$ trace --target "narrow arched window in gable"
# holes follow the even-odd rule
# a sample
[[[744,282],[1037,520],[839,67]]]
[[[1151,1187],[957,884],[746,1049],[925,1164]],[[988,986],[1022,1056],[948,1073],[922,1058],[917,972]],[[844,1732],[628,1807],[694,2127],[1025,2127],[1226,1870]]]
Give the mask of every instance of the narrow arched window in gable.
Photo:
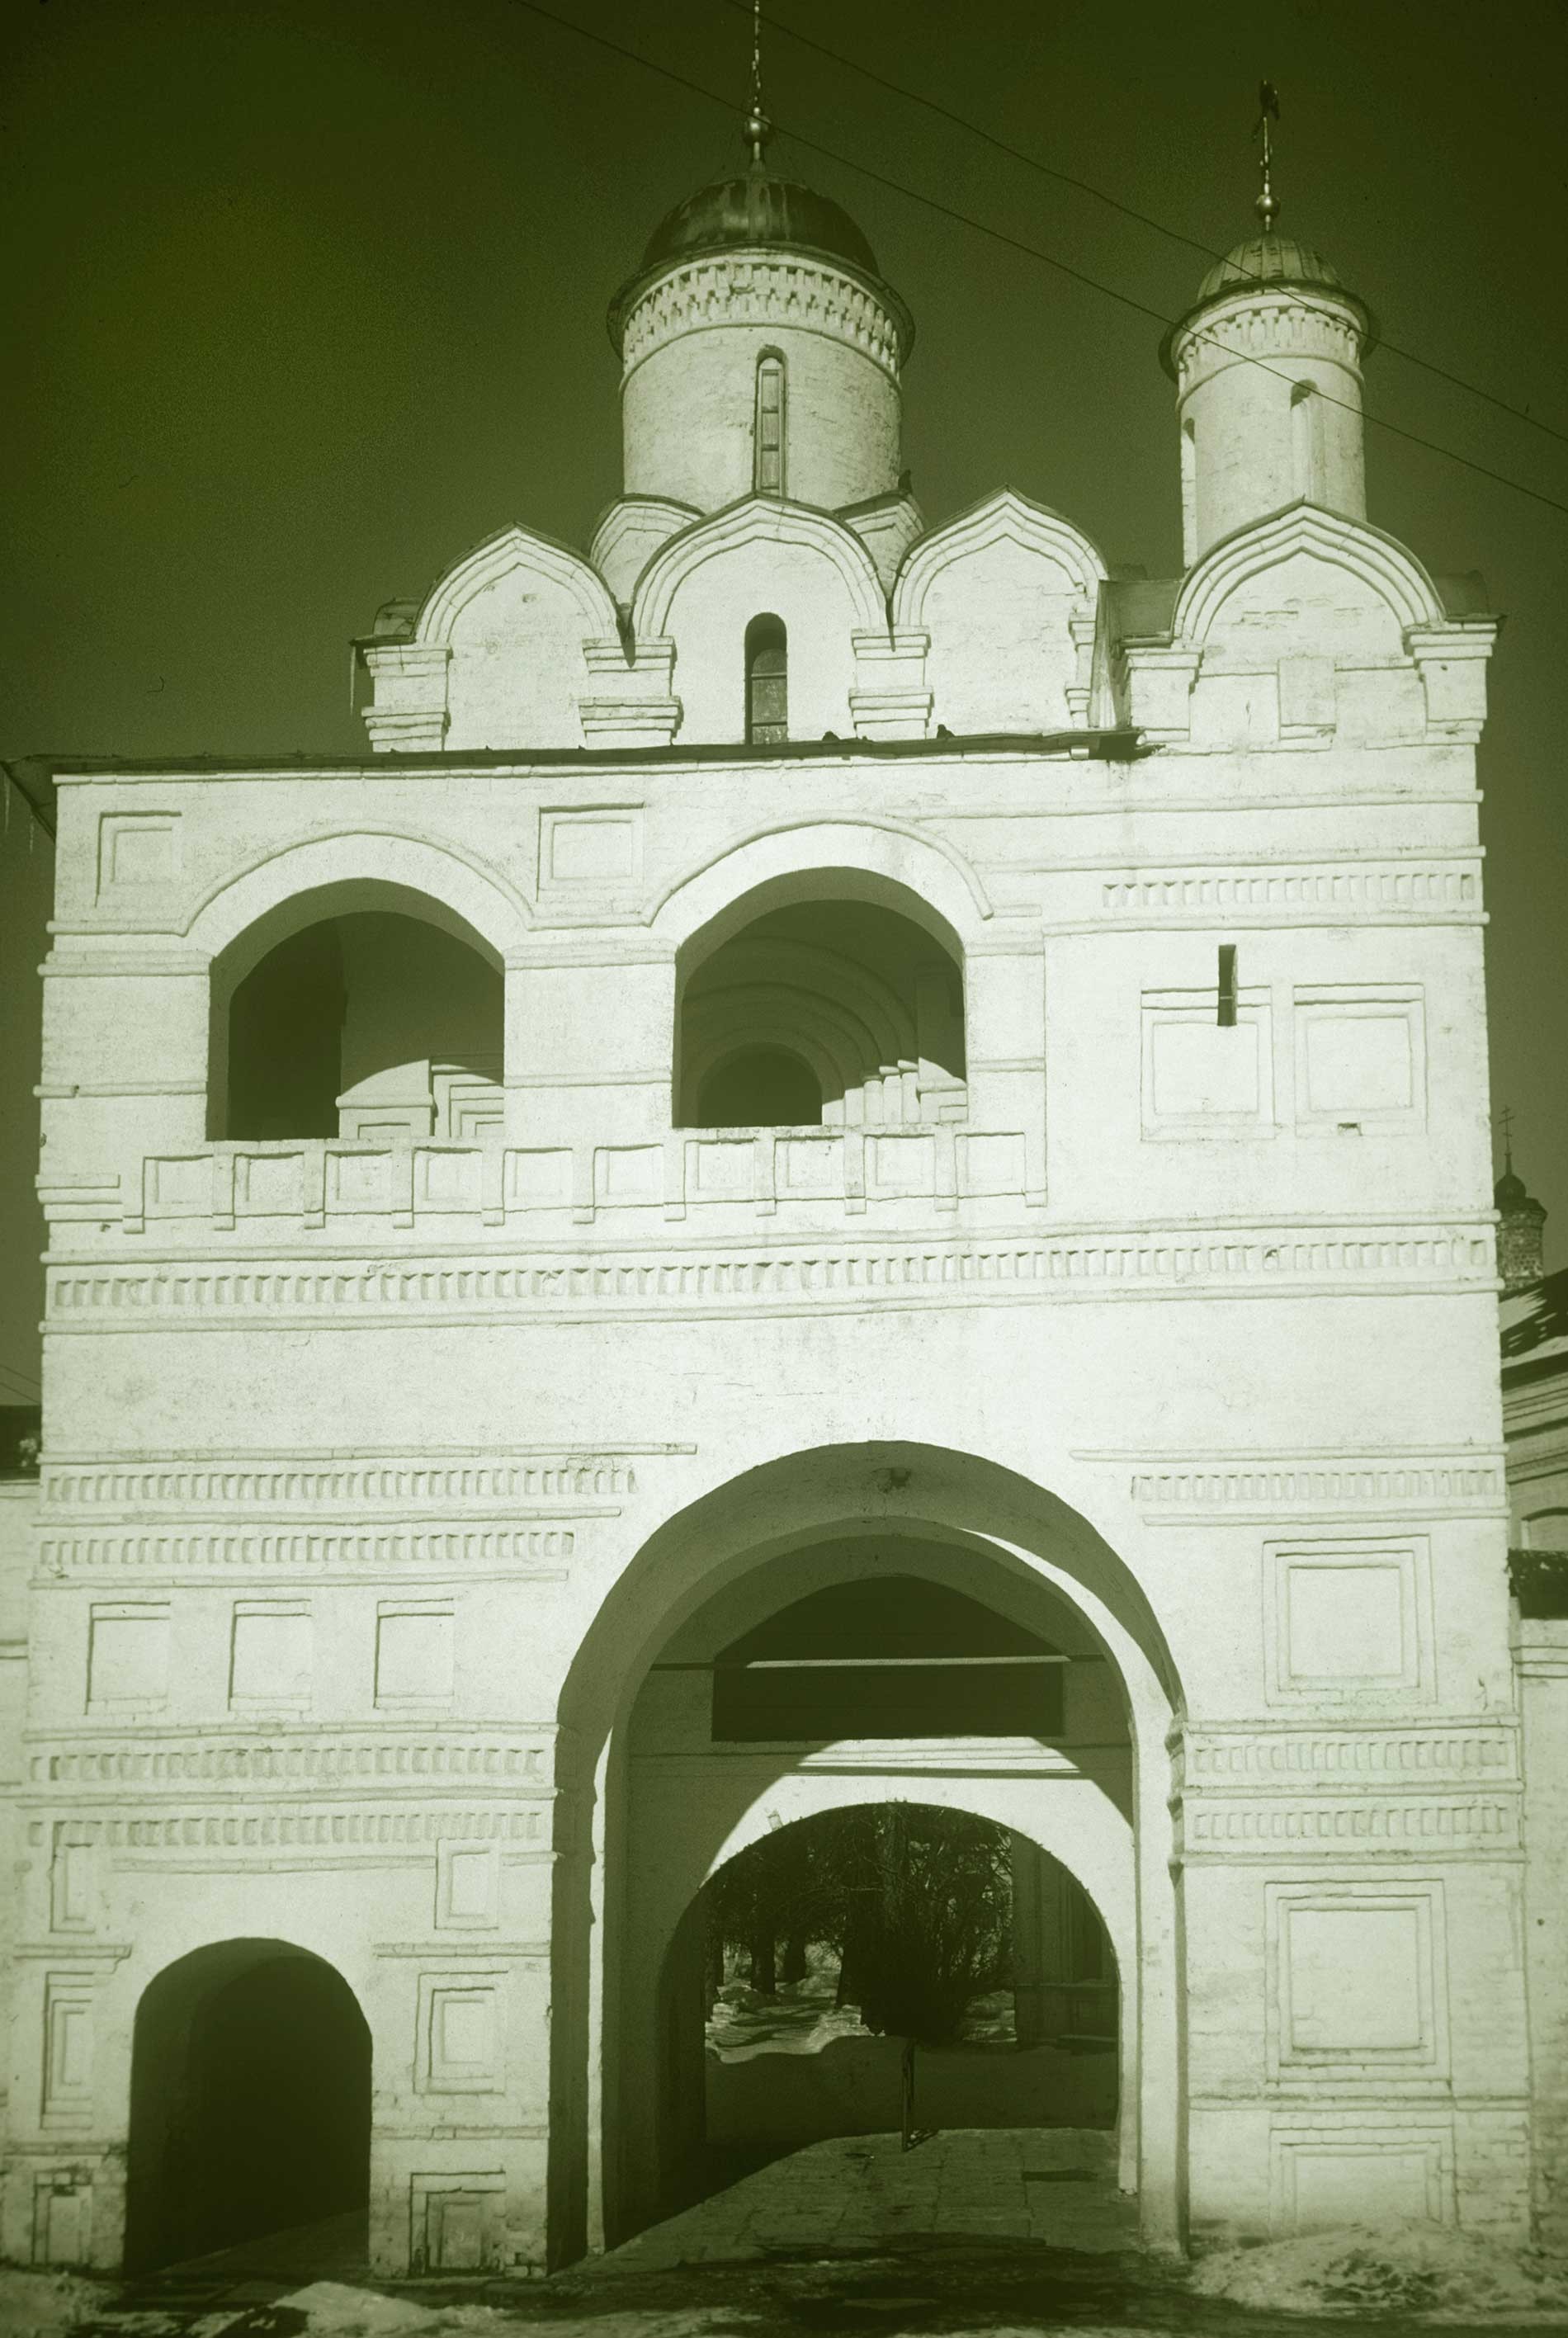
[[[784,468],[786,384],[784,359],[776,352],[764,352],[757,362],[754,427],[754,493],[781,496],[785,491]]]
[[[747,743],[774,743],[788,741],[787,662],[787,634],[783,621],[774,614],[760,614],[750,622],[745,637],[746,735]]]

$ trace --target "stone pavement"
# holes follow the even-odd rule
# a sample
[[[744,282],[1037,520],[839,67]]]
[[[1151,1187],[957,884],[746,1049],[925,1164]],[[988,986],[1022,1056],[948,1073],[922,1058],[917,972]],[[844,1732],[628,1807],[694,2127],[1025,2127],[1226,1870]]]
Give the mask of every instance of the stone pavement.
[[[897,2134],[832,2138],[779,2160],[641,2235],[597,2262],[606,2277],[691,2265],[760,2261],[782,2252],[818,2247],[827,2254],[878,2247],[936,2235],[954,2239],[1031,2242],[1090,2253],[1122,2251],[1137,2245],[1137,2202],[1115,2190],[1115,2137],[1093,2129],[957,2129],[936,2134],[905,2154]]]

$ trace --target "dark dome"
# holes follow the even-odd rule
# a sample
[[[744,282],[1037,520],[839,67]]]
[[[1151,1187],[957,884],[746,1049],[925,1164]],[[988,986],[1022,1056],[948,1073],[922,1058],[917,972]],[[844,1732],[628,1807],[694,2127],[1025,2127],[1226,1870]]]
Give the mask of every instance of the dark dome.
[[[1339,289],[1342,281],[1336,270],[1315,250],[1296,239],[1270,231],[1256,233],[1239,243],[1207,272],[1199,289],[1196,306],[1248,284],[1276,283]]]
[[[1270,228],[1244,238],[1206,272],[1191,308],[1170,329],[1161,343],[1161,361],[1167,373],[1176,378],[1175,347],[1191,319],[1210,305],[1250,286],[1298,289],[1309,294],[1314,288],[1350,309],[1360,319],[1363,358],[1377,345],[1377,322],[1364,301],[1346,288],[1338,271],[1311,246]]]
[[[1539,1213],[1544,1219],[1546,1214],[1544,1208],[1528,1192],[1523,1181],[1510,1166],[1496,1183],[1494,1194],[1494,1204],[1502,1213]]]
[[[838,204],[804,185],[775,176],[760,166],[705,186],[671,211],[653,232],[644,251],[641,273],[691,253],[726,248],[768,245],[817,251],[843,261],[866,275],[879,276],[876,257],[864,235]]]

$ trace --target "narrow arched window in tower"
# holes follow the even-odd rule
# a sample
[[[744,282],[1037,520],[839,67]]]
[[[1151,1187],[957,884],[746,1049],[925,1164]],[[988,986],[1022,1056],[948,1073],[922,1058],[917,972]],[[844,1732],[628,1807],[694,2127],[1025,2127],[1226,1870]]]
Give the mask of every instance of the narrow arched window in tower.
[[[1198,553],[1196,427],[1194,419],[1187,418],[1183,423],[1181,434],[1181,475],[1184,564],[1190,566],[1195,562]]]
[[[787,633],[783,622],[774,614],[760,614],[750,622],[745,637],[746,704],[746,740],[748,743],[775,743],[788,741],[787,663]]]
[[[764,352],[757,362],[754,428],[754,493],[781,496],[784,492],[784,448],[786,386],[784,359],[776,352]]]
[[[1294,384],[1291,393],[1291,452],[1293,496],[1298,499],[1318,500],[1320,496],[1318,446],[1318,403],[1314,384],[1303,381]]]

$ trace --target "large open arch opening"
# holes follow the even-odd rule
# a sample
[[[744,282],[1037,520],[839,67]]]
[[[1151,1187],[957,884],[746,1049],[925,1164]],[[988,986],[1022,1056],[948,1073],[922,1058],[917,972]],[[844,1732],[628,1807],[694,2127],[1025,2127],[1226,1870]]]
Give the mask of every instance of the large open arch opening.
[[[1046,1853],[1104,1921],[1118,2015],[1093,2033],[1118,2041],[1121,2184],[1151,2192],[1144,2224],[1175,2222],[1175,2170],[1146,2118],[1141,2065],[1150,1954],[1169,1965],[1174,1938],[1167,1867],[1138,1855],[1141,1741],[1163,1752],[1170,1658],[1127,1571],[1083,1528],[1049,1534],[1044,1513],[1071,1517],[1019,1479],[926,1448],[835,1448],[775,1463],[720,1492],[646,1547],[667,1588],[660,1620],[651,1617],[630,1690],[598,1739],[601,1965],[583,1975],[599,2035],[584,2106],[602,2128],[601,2166],[589,2152],[586,2230],[616,2242],[658,2218],[691,2182],[692,2086],[672,2088],[665,1959],[707,1880],[762,1834],[847,1805],[918,1803],[985,1819]],[[974,1524],[1003,1525],[1004,1509],[1044,1547],[1055,1547],[1049,1565]],[[570,1867],[563,1865],[558,1920],[570,2005]],[[802,1666],[787,1696],[812,1712],[780,1713],[780,1678],[795,1659]],[[1097,1577],[1133,1625],[1130,1630],[1074,1574]],[[1157,2043],[1175,2088],[1175,2049],[1157,2007]],[[558,2111],[564,2115],[568,2070],[558,2061]],[[1150,2152],[1160,2161],[1151,2187],[1142,2175]],[[1146,1911],[1144,1868],[1158,1894]],[[669,1597],[679,1567],[686,1595]],[[1084,1983],[1086,1970],[1048,1976]],[[1066,2119],[1063,2097],[1046,2117]],[[854,1712],[828,1712],[835,1695]]]
[[[710,1874],[679,1923],[663,1962],[659,2015],[660,2211],[672,2214],[772,2161],[831,2138],[904,2131],[911,2143],[937,2130],[1070,2130],[1111,2142],[1118,2110],[1119,1991],[1114,1949],[1092,1899],[1064,1865],[1027,1837],[969,1809],[900,1797],[841,1805],[770,1831]]]
[[[926,1125],[962,1118],[966,1105],[963,950],[947,924],[902,887],[860,871],[823,869],[767,882],[727,908],[683,948],[680,972],[675,1105],[676,1125],[698,1127]]]
[[[1179,2251],[1183,2235],[1179,1926],[1170,1860],[1171,1731],[1181,1692],[1169,1648],[1139,1580],[1083,1515],[1036,1482],[987,1460],[939,1447],[886,1440],[784,1454],[712,1488],[652,1534],[585,1634],[563,1694],[555,1884],[551,2231],[557,2262],[628,2236],[657,2214],[661,2178],[658,2128],[659,1972],[680,1922],[709,1876],[762,1833],[844,1803],[903,1799],[973,1811],[1037,1844],[1072,1875],[1097,1909],[1111,1940],[1117,1978],[1121,2073],[1118,2163],[1151,2245]],[[711,1744],[712,1669],[720,1654],[792,1601],[873,1568],[939,1581],[1084,1663],[1067,1675],[1101,1683],[1119,1725],[1054,1743],[1049,1729],[1014,1741]],[[658,1742],[671,1721],[688,1743]]]
[[[210,1043],[209,1135],[265,1143],[340,1137],[385,1144],[420,1140],[473,1143],[503,1119],[504,977],[496,954],[461,917],[400,886],[367,880],[318,889],[286,900],[238,937],[213,962]]]
[[[147,1987],[137,2008],[132,2042],[125,2259],[128,2271],[147,2271],[291,2227],[365,2215],[368,2196],[371,2094],[371,2037],[354,1992],[325,1960],[279,1940],[237,1939],[200,1949],[162,1970]]]

